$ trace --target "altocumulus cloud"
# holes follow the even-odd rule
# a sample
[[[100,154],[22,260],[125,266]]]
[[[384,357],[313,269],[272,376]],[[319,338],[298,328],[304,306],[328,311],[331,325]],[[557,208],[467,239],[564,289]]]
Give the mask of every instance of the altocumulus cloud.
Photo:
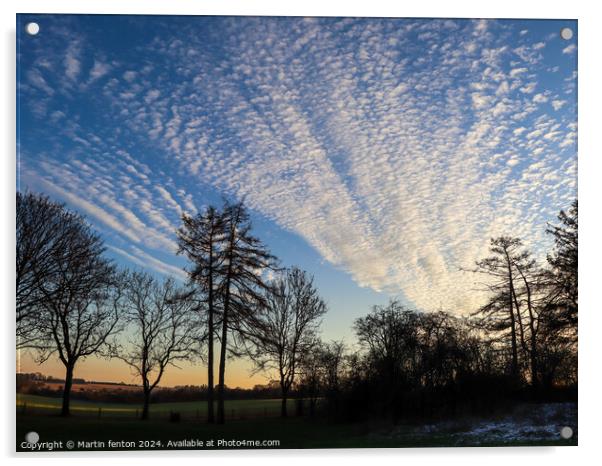
[[[112,247],[118,254],[168,274],[176,270],[153,256],[174,250],[174,232],[180,214],[203,204],[193,186],[208,186],[241,199],[285,229],[300,235],[332,264],[348,272],[359,285],[392,294],[401,293],[421,309],[447,308],[460,312],[472,310],[483,299],[474,289],[474,277],[459,270],[487,254],[489,237],[504,234],[520,236],[539,253],[546,248],[545,225],[576,196],[576,137],[573,63],[561,79],[550,79],[545,53],[573,60],[571,45],[531,36],[524,22],[462,21],[248,18],[180,18],[177,29],[162,19],[147,19],[146,36],[130,48],[89,48],[95,38],[56,27],[53,58],[32,63],[21,87],[26,95],[39,97],[30,109],[34,119],[64,114],[60,135],[39,129],[62,153],[60,158],[48,149],[30,159],[24,143],[24,175],[32,185],[38,180],[61,197],[76,196],[80,208],[95,216],[121,241]],[[94,102],[100,112],[92,119],[71,101],[80,97]]]

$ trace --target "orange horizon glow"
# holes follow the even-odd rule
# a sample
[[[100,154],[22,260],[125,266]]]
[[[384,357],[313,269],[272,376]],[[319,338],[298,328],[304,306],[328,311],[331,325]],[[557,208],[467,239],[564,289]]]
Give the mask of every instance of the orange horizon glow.
[[[120,383],[141,385],[141,381],[124,362],[116,360],[107,360],[97,357],[90,357],[77,363],[74,372],[74,378],[80,378],[86,381]],[[207,367],[203,362],[199,361],[195,363],[180,363],[177,367],[169,366],[158,386],[162,387],[171,387],[187,385],[201,386],[207,383]],[[266,373],[252,374],[252,363],[246,360],[237,359],[227,361],[225,380],[226,386],[233,388],[251,388],[258,384],[263,385],[268,383],[272,378]],[[20,355],[17,351],[16,373],[40,373],[60,379],[65,379],[65,367],[58,359],[52,358],[40,365],[28,351],[22,351]],[[217,361],[214,368],[217,383]]]

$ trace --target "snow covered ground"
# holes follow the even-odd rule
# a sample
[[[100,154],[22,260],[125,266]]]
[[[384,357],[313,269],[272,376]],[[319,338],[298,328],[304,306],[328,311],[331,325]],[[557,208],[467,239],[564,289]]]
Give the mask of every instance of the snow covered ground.
[[[561,430],[565,427],[571,427],[573,436],[577,436],[577,403],[547,403],[545,404],[520,404],[506,414],[502,414],[491,418],[466,418],[435,423],[414,428],[410,433],[418,439],[426,437],[442,437],[450,440],[450,445],[508,444],[561,439]],[[399,429],[393,436],[408,435],[407,425],[406,428]]]
[[[514,413],[499,419],[479,422],[469,430],[457,434],[462,443],[469,442],[474,439],[480,442],[509,442],[529,440],[553,440],[560,439],[562,427],[571,427],[574,436],[577,432],[577,406],[573,403],[552,403],[539,405],[531,405],[532,412]]]

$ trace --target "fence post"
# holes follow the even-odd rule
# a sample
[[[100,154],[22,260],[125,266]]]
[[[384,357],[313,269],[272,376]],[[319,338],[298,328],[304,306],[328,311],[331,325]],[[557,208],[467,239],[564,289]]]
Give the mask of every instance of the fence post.
[[[99,407],[98,410],[98,418],[101,418],[102,414],[102,407]]]
[[[140,410],[136,409],[135,414],[136,418],[140,417],[139,416],[139,411]]]

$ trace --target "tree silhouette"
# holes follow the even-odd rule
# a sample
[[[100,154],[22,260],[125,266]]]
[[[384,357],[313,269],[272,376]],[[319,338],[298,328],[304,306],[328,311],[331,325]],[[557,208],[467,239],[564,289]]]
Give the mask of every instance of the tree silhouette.
[[[193,354],[197,327],[194,322],[192,310],[196,305],[187,292],[177,287],[171,278],[161,283],[151,276],[142,272],[134,272],[128,274],[124,281],[123,319],[129,336],[126,345],[114,345],[111,354],[123,361],[141,378],[144,397],[142,415],[143,420],[148,419],[151,394],[160,382],[168,366],[175,366],[177,362],[190,359]]]
[[[511,373],[514,378],[519,378],[517,314],[515,308],[515,273],[511,259],[520,243],[518,239],[507,237],[491,238],[490,252],[494,255],[477,262],[475,272],[487,275],[494,280],[485,284],[492,294],[488,303],[481,307],[475,314],[483,317],[482,325],[489,330],[509,331],[512,357],[511,364]]]
[[[312,352],[321,318],[327,311],[326,305],[319,295],[311,276],[296,267],[286,271],[283,277],[276,280],[266,296],[266,305],[260,314],[256,332],[252,338],[254,345],[250,355],[258,369],[264,371],[275,371],[278,375],[281,391],[281,417],[287,417],[287,403],[288,395],[298,374],[301,358],[306,354]]]
[[[178,253],[186,255],[192,264],[192,268],[188,272],[190,282],[196,285],[205,298],[207,317],[207,376],[208,380],[207,395],[208,408],[207,412],[208,422],[213,423],[215,419],[214,408],[214,343],[216,316],[220,312],[216,290],[221,278],[219,274],[224,260],[223,245],[225,238],[223,215],[216,210],[213,206],[209,206],[205,211],[194,217],[183,215],[182,220],[183,224],[177,232],[179,249]]]
[[[324,390],[325,382],[323,353],[324,343],[317,338],[311,345],[311,349],[300,354],[298,366],[298,385],[300,394],[309,401],[309,412],[312,418],[315,414],[318,401]]]
[[[56,352],[66,371],[61,414],[67,417],[70,413],[70,396],[75,365],[80,360],[99,352],[106,343],[108,338],[117,331],[119,302],[121,298],[121,284],[113,264],[103,257],[104,249],[103,242],[82,218],[74,214],[65,214],[58,225],[60,229],[53,230],[52,234],[60,238],[62,248],[55,248],[50,251],[48,260],[54,272],[39,284],[43,310],[39,317],[39,329],[51,343],[39,356],[42,362]]]
[[[528,356],[532,386],[537,387],[539,381],[538,372],[538,336],[540,325],[539,311],[542,304],[540,294],[542,287],[541,279],[542,273],[528,251],[524,249],[520,239],[506,236],[491,239],[491,257],[478,261],[475,272],[488,275],[491,279],[486,285],[492,294],[488,303],[481,307],[475,314],[481,316],[483,327],[491,331],[510,332],[512,358],[511,373],[515,378],[519,378],[519,347]]]
[[[554,318],[556,326],[573,329],[576,335],[578,317],[578,203],[575,199],[568,212],[560,211],[558,218],[561,226],[550,226],[546,231],[553,236],[555,243],[555,250],[547,257],[551,268],[548,276],[550,289],[549,301],[555,312]]]
[[[38,194],[17,192],[16,197],[16,310],[17,348],[34,348],[43,349],[49,345],[47,332],[43,332],[39,325],[45,296],[41,288],[47,280],[51,280],[60,272],[61,256],[68,246],[68,241],[80,230],[80,219],[74,214],[65,209],[64,205],[51,201],[48,197]]]
[[[270,254],[262,242],[251,234],[251,225],[248,212],[242,203],[226,203],[223,210],[225,238],[223,246],[223,257],[224,261],[220,269],[221,281],[219,285],[219,294],[223,304],[220,344],[220,354],[218,388],[218,399],[217,422],[223,424],[225,416],[224,407],[225,372],[227,351],[229,343],[228,334],[230,328],[243,339],[250,333],[247,329],[255,327],[255,312],[265,301],[264,293],[270,288],[262,276],[265,271],[276,269],[276,258]]]
[[[407,377],[412,377],[417,373],[413,368],[416,361],[414,357],[418,348],[418,329],[417,322],[419,318],[419,314],[412,310],[406,308],[397,301],[392,299],[386,306],[374,306],[371,312],[366,316],[355,320],[354,327],[359,343],[368,350],[368,356],[374,363],[371,368],[377,372],[385,384],[392,389],[398,388],[402,385],[410,382]]]

